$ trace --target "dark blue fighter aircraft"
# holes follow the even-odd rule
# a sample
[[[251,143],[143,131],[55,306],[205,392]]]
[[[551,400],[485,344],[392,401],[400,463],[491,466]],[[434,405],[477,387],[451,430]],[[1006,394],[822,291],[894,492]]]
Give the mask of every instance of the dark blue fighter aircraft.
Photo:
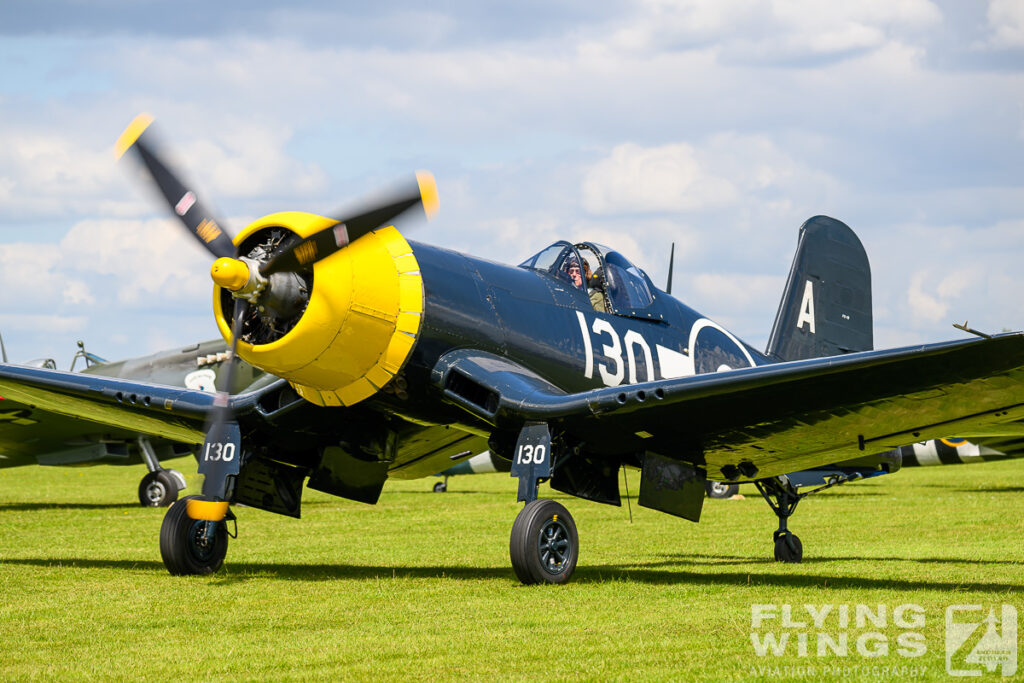
[[[760,353],[719,325],[658,289],[625,255],[601,244],[557,242],[513,267],[407,240],[390,224],[409,209],[437,210],[436,190],[429,175],[418,174],[416,185],[343,219],[289,211],[260,218],[231,239],[205,205],[162,161],[145,116],[131,123],[117,146],[138,156],[181,223],[214,255],[214,315],[238,357],[281,379],[235,397],[127,380],[11,366],[0,366],[0,393],[28,405],[197,446],[204,488],[168,509],[160,534],[161,557],[174,575],[216,572],[226,555],[231,502],[298,517],[303,485],[354,500],[375,503],[387,478],[428,476],[487,448],[511,461],[523,507],[512,527],[509,552],[516,575],[525,583],[565,583],[575,570],[579,543],[573,518],[561,503],[537,498],[538,482],[591,501],[619,504],[618,471],[624,464],[640,468],[639,504],[697,522],[708,480],[758,483],[781,521],[775,539],[776,558],[799,562],[803,549],[785,524],[797,495],[782,474],[855,459],[933,437],[1012,434],[1024,412],[1024,334],[1011,334],[880,351],[871,350],[871,306],[863,248],[841,222],[820,216],[806,222],[767,351]],[[897,458],[875,460],[877,472],[898,468]]]

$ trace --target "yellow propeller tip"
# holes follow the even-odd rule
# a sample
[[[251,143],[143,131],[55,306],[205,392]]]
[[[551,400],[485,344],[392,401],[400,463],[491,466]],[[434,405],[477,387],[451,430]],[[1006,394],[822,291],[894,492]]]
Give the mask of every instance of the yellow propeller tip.
[[[416,175],[422,202],[427,218],[431,219],[435,216],[439,209],[439,201],[437,188],[435,180],[432,174],[427,171],[417,171]]]
[[[135,142],[154,120],[152,116],[147,113],[142,113],[135,117],[118,139],[115,145],[115,152],[116,158],[120,159]]]
[[[211,267],[211,276],[216,285],[233,292],[237,291],[246,285],[250,276],[249,269],[246,263],[240,260],[228,257],[221,257],[214,261]]]

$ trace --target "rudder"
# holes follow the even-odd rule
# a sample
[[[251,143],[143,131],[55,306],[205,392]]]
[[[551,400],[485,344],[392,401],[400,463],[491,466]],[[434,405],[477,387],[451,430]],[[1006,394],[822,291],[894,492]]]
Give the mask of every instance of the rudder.
[[[866,253],[856,234],[845,223],[826,216],[814,216],[800,227],[797,249],[765,353],[771,357],[785,361],[824,357],[873,349],[873,328],[870,267]]]

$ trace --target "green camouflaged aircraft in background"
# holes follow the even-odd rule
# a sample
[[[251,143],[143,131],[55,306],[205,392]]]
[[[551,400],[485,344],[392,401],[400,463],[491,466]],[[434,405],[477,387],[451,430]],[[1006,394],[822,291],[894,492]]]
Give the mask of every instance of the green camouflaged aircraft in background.
[[[170,506],[186,486],[186,480],[180,472],[162,467],[160,461],[192,454],[197,447],[46,411],[0,396],[0,468],[28,465],[63,466],[108,465],[145,465],[149,472],[141,480],[138,491],[140,504],[151,507]],[[80,373],[136,380],[213,392],[221,369],[229,355],[226,343],[219,339],[137,358],[111,362],[86,351],[82,342],[70,365],[72,373],[79,360],[85,361]],[[236,392],[250,385],[263,374],[245,362],[239,362],[233,383]],[[51,369],[57,369],[54,359],[44,358],[31,361],[23,365]]]

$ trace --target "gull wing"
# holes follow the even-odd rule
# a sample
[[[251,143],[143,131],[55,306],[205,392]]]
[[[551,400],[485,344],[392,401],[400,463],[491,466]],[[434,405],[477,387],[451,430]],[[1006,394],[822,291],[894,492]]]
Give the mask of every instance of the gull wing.
[[[1024,333],[1013,333],[985,339],[972,339],[769,365],[569,394],[517,363],[483,352],[464,349],[445,355],[434,370],[434,381],[448,399],[496,428],[515,431],[526,422],[541,421],[585,441],[589,450],[615,455],[649,452],[704,466],[710,479],[757,479],[839,462],[921,440],[952,435],[965,437],[1024,435],[1024,425],[1014,421],[1024,418]]]

